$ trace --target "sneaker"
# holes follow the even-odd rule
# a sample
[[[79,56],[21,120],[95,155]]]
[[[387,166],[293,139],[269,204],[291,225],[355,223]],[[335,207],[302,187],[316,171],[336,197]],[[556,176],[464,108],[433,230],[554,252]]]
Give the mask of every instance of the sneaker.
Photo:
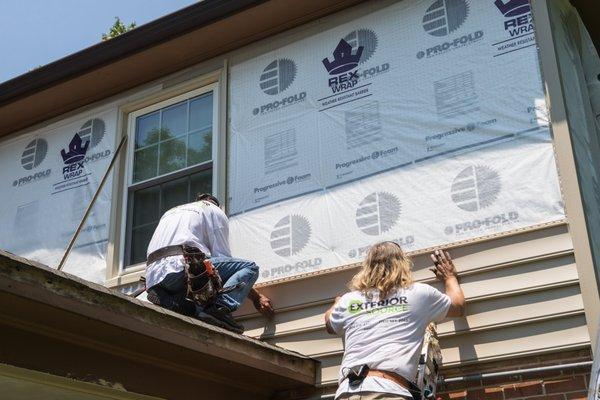
[[[230,312],[226,307],[222,306],[214,305],[210,305],[201,312],[197,313],[197,318],[201,320],[210,324],[218,326],[236,333],[240,334],[244,332],[244,326],[235,321]]]

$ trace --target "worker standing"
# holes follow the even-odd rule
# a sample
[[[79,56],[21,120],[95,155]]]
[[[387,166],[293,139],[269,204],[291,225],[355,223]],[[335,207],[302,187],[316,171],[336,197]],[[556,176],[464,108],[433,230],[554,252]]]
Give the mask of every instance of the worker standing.
[[[256,309],[266,316],[271,317],[273,313],[272,301],[252,288],[258,276],[259,267],[253,262],[232,257],[228,239],[229,233],[229,220],[221,209],[218,199],[209,194],[199,194],[196,202],[178,206],[169,210],[162,216],[149,244],[147,252],[146,283],[148,298],[153,303],[169,309],[239,333],[243,332],[243,326],[235,321],[231,313],[237,309],[247,296],[251,299]],[[224,288],[231,288],[225,293],[219,293],[214,302],[204,307],[188,300],[188,276],[186,272],[186,260],[184,256],[184,245],[208,257],[222,280]]]
[[[437,322],[446,317],[464,316],[465,304],[464,296],[458,281],[455,267],[448,251],[436,250],[431,256],[435,267],[431,269],[445,287],[445,294],[428,285],[413,282],[411,274],[411,262],[399,245],[393,242],[381,242],[372,246],[362,267],[349,284],[351,291],[336,299],[335,303],[325,314],[326,329],[330,333],[344,336],[345,349],[340,372],[339,385],[335,400],[412,399],[410,390],[414,390],[414,384],[421,347],[426,327],[432,322]]]

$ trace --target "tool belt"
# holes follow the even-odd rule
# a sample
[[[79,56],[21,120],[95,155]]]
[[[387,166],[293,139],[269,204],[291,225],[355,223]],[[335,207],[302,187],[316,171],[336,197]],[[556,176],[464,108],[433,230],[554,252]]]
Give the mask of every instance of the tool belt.
[[[398,374],[393,372],[380,370],[372,370],[366,365],[361,365],[356,367],[350,368],[350,371],[345,376],[349,381],[350,387],[360,385],[366,377],[370,376],[383,378],[391,381],[408,390],[411,394],[414,400],[422,400],[422,395],[420,389],[416,386],[417,385]]]
[[[235,287],[224,290],[221,278],[208,257],[199,249],[195,247],[187,245],[173,245],[164,247],[153,252],[147,257],[147,265],[164,258],[179,255],[183,256],[185,269],[187,294],[186,298],[195,303],[204,306],[213,302],[219,294],[228,292],[236,288]]]

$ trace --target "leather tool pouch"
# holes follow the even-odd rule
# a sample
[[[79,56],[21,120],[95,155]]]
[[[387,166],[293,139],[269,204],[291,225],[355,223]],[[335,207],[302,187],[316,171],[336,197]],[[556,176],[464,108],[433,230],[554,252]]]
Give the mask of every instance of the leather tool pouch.
[[[187,298],[192,301],[200,305],[206,305],[213,302],[218,294],[222,291],[223,287],[222,281],[217,271],[212,264],[209,258],[199,249],[191,246],[183,245],[183,255],[186,262],[187,290]]]

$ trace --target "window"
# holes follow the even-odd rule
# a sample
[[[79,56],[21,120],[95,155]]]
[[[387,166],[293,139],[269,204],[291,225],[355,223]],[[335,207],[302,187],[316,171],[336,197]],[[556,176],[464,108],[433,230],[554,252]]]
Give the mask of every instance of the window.
[[[128,266],[142,262],[146,259],[147,246],[162,215],[170,208],[193,201],[198,193],[204,192],[213,193],[213,120],[214,101],[213,90],[203,93],[193,92],[189,94],[135,112],[130,115],[130,138],[134,139],[130,145],[131,153],[128,178],[125,254],[124,266]]]

